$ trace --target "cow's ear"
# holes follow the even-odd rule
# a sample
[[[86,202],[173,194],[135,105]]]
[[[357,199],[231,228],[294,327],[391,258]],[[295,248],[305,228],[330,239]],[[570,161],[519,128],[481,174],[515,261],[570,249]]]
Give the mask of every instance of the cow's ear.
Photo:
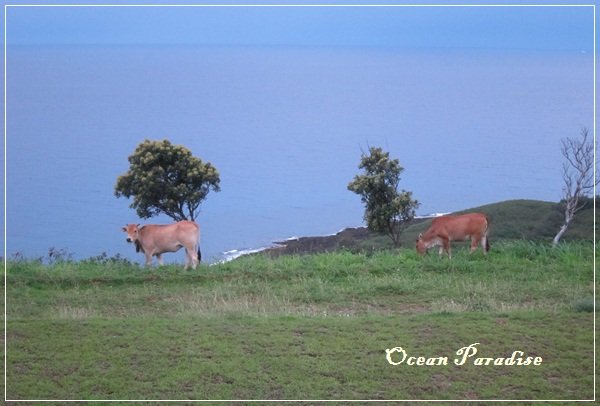
[[[122,227],[122,231],[126,232],[127,231],[127,227]]]
[[[420,233],[418,237],[418,240],[421,240],[422,238],[422,233]]]

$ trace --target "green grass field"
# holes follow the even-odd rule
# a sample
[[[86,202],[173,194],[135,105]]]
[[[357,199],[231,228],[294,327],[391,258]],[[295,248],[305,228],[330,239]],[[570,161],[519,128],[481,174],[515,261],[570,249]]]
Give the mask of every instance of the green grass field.
[[[7,399],[22,399],[198,399],[347,399],[464,399],[593,399],[593,243],[572,241],[552,250],[546,243],[515,241],[495,243],[488,258],[478,252],[470,257],[464,248],[455,248],[452,261],[432,255],[421,258],[412,249],[363,253],[341,252],[273,258],[257,255],[188,272],[177,266],[147,269],[111,259],[43,264],[33,261],[9,261],[7,279]],[[452,364],[458,349],[479,342],[477,357],[509,357],[516,350],[544,359],[540,366]],[[448,365],[426,366],[387,363],[385,349],[402,346],[410,356],[449,357]]]

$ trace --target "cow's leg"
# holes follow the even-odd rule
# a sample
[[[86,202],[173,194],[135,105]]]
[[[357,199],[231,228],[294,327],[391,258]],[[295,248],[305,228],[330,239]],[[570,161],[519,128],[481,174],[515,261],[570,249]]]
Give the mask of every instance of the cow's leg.
[[[185,247],[186,257],[186,262],[184,268],[185,269],[189,269],[187,268],[191,266],[194,270],[196,267],[198,260],[195,253],[194,249],[189,247]]]
[[[478,242],[482,239],[478,236],[473,236],[471,239],[471,245],[470,252],[472,253],[477,250]]]
[[[194,270],[195,270],[200,260],[197,252],[199,252],[199,248],[198,250],[193,249],[191,250],[190,251],[191,265]]]
[[[436,245],[439,247],[438,252],[439,257],[441,258],[445,252],[446,250],[446,243],[444,238],[439,238],[435,240],[434,241],[434,246]]]
[[[157,259],[160,266],[163,266],[164,264],[162,256],[162,254],[156,254]]]
[[[189,266],[191,261],[190,254],[190,250],[186,247],[185,249],[186,257],[185,261],[184,270],[187,270]]]
[[[451,259],[451,247],[450,240],[449,238],[445,238],[441,241],[443,241],[443,247],[444,251],[446,251],[448,255],[448,258]]]
[[[489,250],[489,245],[487,235],[484,234],[481,239],[481,245],[485,256],[487,254]]]
[[[152,264],[152,253],[150,252],[145,252],[146,263],[144,264],[148,267],[150,267]]]

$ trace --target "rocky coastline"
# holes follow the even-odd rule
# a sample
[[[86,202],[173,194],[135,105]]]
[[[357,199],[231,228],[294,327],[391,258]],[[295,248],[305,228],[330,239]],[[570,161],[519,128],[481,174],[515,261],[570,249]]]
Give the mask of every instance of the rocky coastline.
[[[385,235],[380,234],[369,231],[366,227],[350,227],[342,230],[335,234],[326,236],[319,236],[292,238],[284,241],[274,242],[275,246],[264,249],[260,252],[273,256],[314,253],[329,252],[344,249],[353,250],[364,249],[366,244],[369,244],[369,240],[379,238],[384,241],[384,245],[391,244]],[[415,219],[411,222],[412,225],[420,223],[434,216],[423,216]]]
[[[274,242],[275,245],[264,250],[263,253],[274,256],[309,253],[328,252],[344,248],[349,249],[355,247],[360,241],[364,241],[372,237],[373,234],[365,227],[357,227],[353,228],[346,228],[333,235],[293,238],[283,241]]]

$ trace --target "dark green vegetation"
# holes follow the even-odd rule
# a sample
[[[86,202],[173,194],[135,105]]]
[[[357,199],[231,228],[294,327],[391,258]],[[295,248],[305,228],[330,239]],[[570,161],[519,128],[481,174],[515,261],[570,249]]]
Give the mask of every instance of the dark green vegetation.
[[[219,174],[215,167],[209,162],[205,163],[200,159],[193,156],[190,150],[185,147],[171,144],[169,140],[157,141],[146,140],[140,143],[132,155],[128,158],[130,165],[129,170],[124,174],[118,177],[115,187],[115,195],[119,197],[134,198],[130,207],[136,209],[137,214],[142,218],[149,218],[163,213],[176,221],[187,220],[194,220],[198,213],[200,205],[211,190],[220,192],[220,179]]]
[[[415,211],[419,206],[418,201],[412,199],[412,192],[403,190],[399,191],[400,174],[405,170],[400,164],[398,159],[390,159],[389,154],[380,148],[370,147],[368,155],[363,152],[359,166],[363,173],[356,175],[348,185],[349,190],[361,196],[361,200],[365,207],[364,219],[369,230],[387,235],[392,241],[395,246],[399,246],[401,233],[415,216]]]
[[[252,256],[188,273],[175,266],[147,269],[111,260],[59,262],[47,266],[33,261],[9,261],[8,266],[7,394],[9,399],[592,399],[593,393],[593,243],[568,242],[553,250],[547,243],[509,241],[496,243],[487,259],[479,252],[469,257],[465,249],[456,249],[452,261],[432,255],[421,258],[411,249],[360,253],[346,252],[278,257]],[[508,357],[516,350],[544,359],[540,366],[452,365],[458,348],[479,342],[479,357]],[[402,345],[410,356],[449,357],[449,366],[391,366],[385,359],[385,349]]]

